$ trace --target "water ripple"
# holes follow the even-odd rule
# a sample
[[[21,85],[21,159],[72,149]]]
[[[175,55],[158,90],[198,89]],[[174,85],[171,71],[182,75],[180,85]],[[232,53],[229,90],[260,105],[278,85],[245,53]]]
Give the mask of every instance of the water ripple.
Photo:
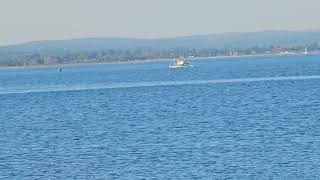
[[[51,86],[33,87],[25,87],[10,89],[0,88],[0,94],[17,94],[29,93],[52,92],[76,91],[87,90],[111,89],[126,88],[150,87],[163,86],[172,86],[195,85],[208,84],[231,83],[249,83],[254,82],[277,81],[284,81],[301,80],[320,79],[320,75],[314,75],[310,76],[293,76],[271,77],[248,78],[230,79],[224,79],[202,80],[198,80],[176,81],[160,81],[138,82],[112,83],[110,84],[98,84],[76,85],[55,85]]]

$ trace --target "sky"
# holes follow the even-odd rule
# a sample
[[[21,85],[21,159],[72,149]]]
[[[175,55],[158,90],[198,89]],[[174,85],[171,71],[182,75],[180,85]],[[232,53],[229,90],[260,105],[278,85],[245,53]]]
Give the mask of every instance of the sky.
[[[123,37],[146,38],[158,38],[229,32],[246,32],[276,30],[320,30],[320,25],[319,21],[320,17],[320,0],[0,0],[0,45],[14,44],[31,41],[65,39],[95,37]]]

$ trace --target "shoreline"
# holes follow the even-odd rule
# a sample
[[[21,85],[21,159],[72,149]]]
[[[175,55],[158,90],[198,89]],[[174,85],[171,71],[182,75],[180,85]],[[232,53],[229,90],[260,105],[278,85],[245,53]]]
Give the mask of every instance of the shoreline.
[[[58,68],[71,67],[92,66],[106,65],[127,64],[141,64],[158,62],[171,61],[174,59],[152,59],[148,60],[142,60],[124,61],[100,62],[102,63],[97,62],[89,63],[78,63],[62,64],[42,65],[19,66],[0,66],[0,70],[8,70],[23,69],[44,68]],[[256,57],[267,57],[288,56],[302,56],[307,54],[301,54],[295,53],[297,54],[291,53],[293,54],[262,54],[248,55],[228,56],[218,56],[198,57],[190,57],[187,59],[193,60],[197,60],[207,58],[205,59],[212,60],[222,59],[233,58]],[[310,53],[306,55],[316,55],[320,53],[314,53]]]
[[[20,69],[24,69],[43,68],[56,68],[73,67],[90,66],[107,65],[126,64],[140,64],[165,61],[169,61],[172,59],[154,59],[152,60],[142,60],[124,61],[119,61],[105,62],[97,63],[99,62],[87,63],[79,63],[61,64],[43,65],[39,65],[21,66],[0,66],[0,70]]]

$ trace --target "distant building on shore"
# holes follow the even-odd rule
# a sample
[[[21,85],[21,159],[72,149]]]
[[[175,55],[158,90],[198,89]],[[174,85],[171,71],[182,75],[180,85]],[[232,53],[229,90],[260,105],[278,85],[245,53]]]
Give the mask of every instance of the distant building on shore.
[[[238,56],[238,52],[235,50],[230,50],[229,55],[230,56]]]

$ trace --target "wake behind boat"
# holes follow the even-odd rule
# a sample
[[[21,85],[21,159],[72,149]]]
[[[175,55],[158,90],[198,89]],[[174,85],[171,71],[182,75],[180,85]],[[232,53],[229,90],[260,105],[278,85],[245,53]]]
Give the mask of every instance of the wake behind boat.
[[[174,63],[170,65],[169,64],[169,68],[173,68],[173,69],[177,68],[181,68],[192,67],[185,57],[181,57],[178,59],[176,59]]]

